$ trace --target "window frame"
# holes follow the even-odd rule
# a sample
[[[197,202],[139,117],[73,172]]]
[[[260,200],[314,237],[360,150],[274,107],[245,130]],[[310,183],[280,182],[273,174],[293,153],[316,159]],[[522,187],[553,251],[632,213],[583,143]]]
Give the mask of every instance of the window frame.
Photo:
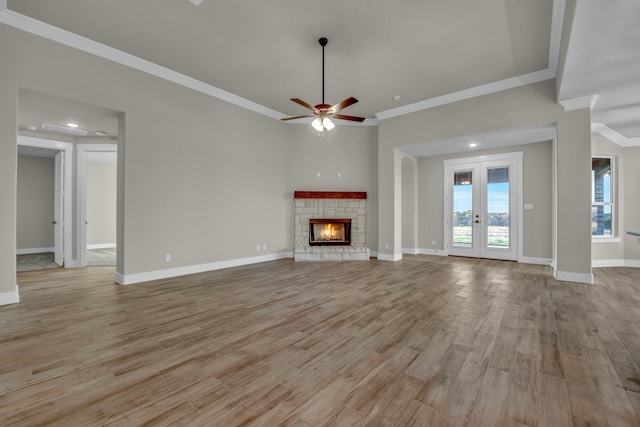
[[[601,235],[596,235],[592,234],[592,243],[601,243],[622,242],[618,235],[617,206],[617,170],[616,157],[609,155],[592,155],[592,169],[591,192],[591,213],[594,207],[599,206],[610,207],[611,211],[611,234]],[[610,202],[596,202],[594,199],[595,194],[593,174],[593,159],[608,159],[610,167]]]

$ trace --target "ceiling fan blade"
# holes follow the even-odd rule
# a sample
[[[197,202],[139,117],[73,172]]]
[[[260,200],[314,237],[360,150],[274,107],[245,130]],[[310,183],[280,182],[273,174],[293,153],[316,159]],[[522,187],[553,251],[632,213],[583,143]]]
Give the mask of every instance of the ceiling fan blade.
[[[306,102],[298,98],[291,98],[291,102],[292,101],[304,107],[310,109],[308,110],[314,111],[314,107],[309,104]]]
[[[281,120],[285,121],[297,119],[304,118],[312,117],[314,116],[304,115],[300,115],[302,116],[298,116],[282,118]]]
[[[355,97],[350,97],[331,107],[331,109],[334,113],[340,110],[358,102],[358,101]]]
[[[352,121],[362,122],[366,119],[362,117],[351,116],[339,114],[335,114],[330,117],[337,119]]]

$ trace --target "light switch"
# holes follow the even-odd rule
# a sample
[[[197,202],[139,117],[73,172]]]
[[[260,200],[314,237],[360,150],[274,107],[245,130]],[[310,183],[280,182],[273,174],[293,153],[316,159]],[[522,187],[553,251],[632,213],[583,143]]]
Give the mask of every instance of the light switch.
[[[524,209],[527,210],[533,210],[534,208],[534,204],[532,203],[525,203],[524,205]]]

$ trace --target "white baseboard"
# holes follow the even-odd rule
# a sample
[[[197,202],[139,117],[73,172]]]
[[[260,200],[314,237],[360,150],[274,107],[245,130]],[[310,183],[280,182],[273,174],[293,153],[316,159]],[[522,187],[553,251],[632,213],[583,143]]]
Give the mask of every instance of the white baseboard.
[[[14,291],[8,292],[0,293],[0,305],[5,305],[18,303],[20,302],[18,286],[16,284],[15,287]]]
[[[426,255],[441,256],[448,256],[447,252],[441,249],[429,249],[421,248],[419,249],[418,250],[418,254]]]
[[[419,249],[417,248],[402,248],[402,253],[404,254],[415,255],[419,254]]]
[[[523,257],[525,256],[518,258],[518,262],[521,263],[527,264],[542,265],[553,266],[554,263],[552,259],[547,258],[529,257]]]
[[[54,247],[45,247],[41,248],[31,248],[17,249],[16,252],[17,255],[33,254],[54,252]]]
[[[429,255],[442,256],[446,256],[448,255],[444,250],[440,249],[413,248],[403,248],[402,251],[403,254],[416,255]]]
[[[554,273],[556,280],[563,281],[576,282],[580,283],[593,284],[594,282],[593,274],[589,274],[569,272],[565,272],[557,270]]]
[[[592,260],[592,267],[596,268],[611,267],[631,267],[640,268],[640,260],[616,259],[606,259],[604,260]]]
[[[399,254],[378,254],[378,259],[384,261],[393,261],[393,262],[402,260],[402,255],[401,253]]]
[[[293,257],[293,252],[281,252],[272,254],[210,263],[175,268],[141,273],[129,274],[124,275],[118,272],[115,273],[115,282],[122,285],[128,285],[150,281],[175,277],[228,268],[258,263]]]
[[[105,243],[103,244],[88,244],[87,247],[88,250],[97,249],[105,249],[114,248],[116,247],[116,243]]]
[[[592,260],[592,267],[596,268],[607,267],[624,267],[625,265],[625,260],[623,259],[605,259],[603,260]]]

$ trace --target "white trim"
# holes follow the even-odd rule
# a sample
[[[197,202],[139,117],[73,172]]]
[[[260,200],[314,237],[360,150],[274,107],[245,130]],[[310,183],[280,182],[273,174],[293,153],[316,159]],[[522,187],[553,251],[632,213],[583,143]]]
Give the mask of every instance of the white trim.
[[[3,305],[13,304],[18,303],[20,302],[19,291],[18,287],[16,284],[15,287],[13,291],[8,292],[0,293],[0,306]]]
[[[47,253],[54,252],[55,247],[43,247],[39,248],[29,248],[17,249],[16,252],[17,255],[35,254],[42,253]]]
[[[592,267],[595,268],[618,267],[623,267],[640,268],[640,260],[618,259],[600,259],[598,260],[592,260]]]
[[[394,262],[402,260],[402,254],[378,254],[377,259],[383,261],[390,261]]]
[[[554,273],[555,279],[561,281],[575,282],[580,283],[593,284],[594,282],[593,274],[576,273],[572,272],[567,272],[556,270]]]
[[[63,234],[64,268],[73,267],[76,264],[72,258],[73,246],[73,213],[72,209],[73,193],[73,144],[66,142],[18,135],[17,140],[17,145],[27,146],[62,151],[66,154],[63,169],[64,173],[63,184],[64,199],[63,216],[64,227]]]
[[[391,109],[379,112],[375,114],[378,120],[383,120],[428,109],[473,98],[535,83],[551,79],[555,77],[555,73],[548,69],[542,70],[474,87],[436,97]]]
[[[420,253],[418,248],[402,248],[402,253],[405,254],[412,255],[416,255]]]
[[[595,105],[598,99],[598,95],[592,95],[588,96],[558,101],[558,102],[563,108],[565,112],[588,108],[591,110]]]
[[[640,268],[640,260],[625,260],[624,266],[627,267]]]
[[[446,159],[443,162],[444,178],[443,180],[444,188],[444,250],[447,254],[450,252],[450,229],[451,205],[450,201],[452,196],[449,179],[450,169],[455,166],[470,164],[478,164],[497,161],[514,161],[515,179],[517,196],[512,201],[516,207],[518,216],[517,221],[516,233],[515,261],[519,262],[522,256],[524,244],[523,240],[524,232],[523,218],[524,218],[522,198],[524,193],[524,169],[523,162],[524,152],[519,151],[515,152],[508,152],[489,155],[484,155],[460,158]],[[468,255],[459,254],[463,257]]]
[[[610,128],[606,125],[601,123],[591,123],[591,132],[597,133],[624,148],[631,147],[635,147],[640,146],[640,137],[633,138],[629,138]]]
[[[4,5],[0,10],[0,22],[7,25],[77,49],[134,69],[186,87],[258,113],[278,120],[286,115],[259,104],[159,65],[84,37],[32,18],[7,9]]]
[[[228,268],[265,262],[294,257],[292,252],[280,252],[266,255],[236,259],[196,265],[133,274],[122,274],[118,272],[115,273],[115,282],[122,285],[127,285],[187,275]]]
[[[0,22],[19,29],[100,57],[189,88],[266,116],[279,120],[287,115],[267,107],[151,62],[32,18],[7,9],[6,0],[0,0]],[[550,36],[548,67],[545,69],[447,94],[404,106],[376,113],[374,118],[365,120],[364,126],[374,126],[378,124],[378,120],[385,119],[505,90],[555,78],[560,49],[565,7],[565,0],[554,0]]]
[[[508,152],[489,155],[471,156],[471,157],[448,159],[444,160],[445,166],[450,165],[454,165],[465,164],[470,163],[512,159],[521,160],[523,159],[523,151],[518,151],[516,152]]]
[[[88,244],[87,247],[88,250],[95,249],[105,249],[116,248],[116,243],[106,243],[102,244]]]
[[[553,260],[550,258],[528,257],[523,256],[518,259],[519,264],[520,263],[527,264],[542,265],[553,266]]]
[[[598,259],[596,260],[592,260],[592,267],[594,268],[611,267],[624,267],[626,262],[624,259]]]
[[[418,250],[418,254],[424,255],[439,256],[448,256],[447,252],[441,249],[431,249],[419,248]]]
[[[604,237],[592,236],[592,243],[596,244],[609,243],[621,243],[622,241],[623,240],[619,237]]]

